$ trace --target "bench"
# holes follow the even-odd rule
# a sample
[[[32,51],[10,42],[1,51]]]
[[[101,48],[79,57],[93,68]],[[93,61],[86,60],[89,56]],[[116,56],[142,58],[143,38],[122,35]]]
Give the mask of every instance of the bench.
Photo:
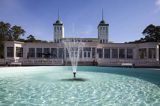
[[[122,63],[121,66],[124,66],[133,67],[133,63]]]
[[[12,62],[8,65],[13,66],[21,66],[23,64],[19,62]]]

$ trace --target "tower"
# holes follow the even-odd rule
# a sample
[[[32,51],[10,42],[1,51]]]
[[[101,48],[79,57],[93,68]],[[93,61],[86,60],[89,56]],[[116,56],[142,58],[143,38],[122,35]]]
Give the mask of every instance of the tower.
[[[108,32],[109,24],[105,22],[105,20],[103,18],[103,8],[102,11],[102,19],[99,24],[98,27],[98,38],[100,43],[108,43]]]
[[[59,9],[58,11],[58,17],[57,21],[53,24],[54,28],[54,42],[58,43],[61,42],[61,39],[64,38],[64,26],[62,22],[61,20],[60,22],[59,13]]]

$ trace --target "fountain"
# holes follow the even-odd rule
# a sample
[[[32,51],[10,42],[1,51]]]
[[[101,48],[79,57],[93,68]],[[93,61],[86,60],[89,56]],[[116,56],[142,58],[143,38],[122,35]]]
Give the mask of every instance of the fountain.
[[[81,54],[82,56],[82,51],[85,44],[84,43],[79,41],[75,39],[71,40],[67,40],[63,41],[64,46],[66,51],[66,57],[68,57],[70,59],[73,73],[73,77],[76,78],[76,74],[78,62],[80,57]]]

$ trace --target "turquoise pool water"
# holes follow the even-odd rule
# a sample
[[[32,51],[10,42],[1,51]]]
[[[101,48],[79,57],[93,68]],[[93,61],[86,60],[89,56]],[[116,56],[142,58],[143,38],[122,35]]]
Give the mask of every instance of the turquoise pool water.
[[[149,106],[151,105],[156,106],[160,106],[160,69],[154,69],[132,68],[123,68],[101,67],[78,67],[77,78],[85,79],[78,81],[67,80],[73,78],[71,67],[67,66],[39,66],[35,67],[12,67],[0,68],[0,106]]]

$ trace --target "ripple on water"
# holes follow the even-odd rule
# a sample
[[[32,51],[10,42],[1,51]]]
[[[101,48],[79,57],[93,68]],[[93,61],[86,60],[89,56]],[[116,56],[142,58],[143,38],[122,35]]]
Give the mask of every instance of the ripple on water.
[[[32,106],[43,105],[48,106],[46,105],[67,106],[72,106],[70,105],[77,106],[77,105],[84,106],[106,106],[113,105],[117,106],[122,105],[120,106],[129,105],[141,106],[150,105],[155,105],[155,106],[160,104],[160,88],[156,85],[138,78],[112,74],[105,73],[89,72],[79,72],[79,78],[85,78],[80,81],[74,81],[71,79],[70,72],[46,71],[47,72],[42,72],[34,74],[20,74],[18,77],[17,75],[10,77],[9,76],[5,77],[0,77],[0,105],[16,105],[14,106],[21,105],[28,105]]]

